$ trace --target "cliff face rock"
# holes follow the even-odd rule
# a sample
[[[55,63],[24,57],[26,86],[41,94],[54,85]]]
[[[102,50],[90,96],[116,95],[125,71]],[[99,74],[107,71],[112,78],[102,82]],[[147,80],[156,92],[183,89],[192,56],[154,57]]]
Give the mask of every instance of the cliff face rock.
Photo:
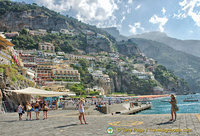
[[[85,47],[84,49],[86,53],[94,53],[103,51],[107,52],[111,52],[112,50],[110,44],[108,40],[104,38],[92,38],[88,40],[87,41],[87,42],[89,46]]]
[[[116,46],[119,53],[127,56],[136,56],[140,54],[141,53],[139,49],[136,44],[130,41],[120,41],[122,42],[118,42]]]
[[[119,72],[118,74],[112,77],[111,78],[111,86],[112,92],[119,92],[132,93],[132,94],[134,93],[130,87],[131,81],[131,75],[124,73]]]
[[[59,18],[43,13],[39,10],[27,10],[29,11],[15,12],[10,12],[1,16],[0,27],[1,30],[14,31],[19,31],[24,28],[37,29],[42,29],[53,30],[58,31],[63,28],[67,29],[68,28],[68,24],[65,19]]]

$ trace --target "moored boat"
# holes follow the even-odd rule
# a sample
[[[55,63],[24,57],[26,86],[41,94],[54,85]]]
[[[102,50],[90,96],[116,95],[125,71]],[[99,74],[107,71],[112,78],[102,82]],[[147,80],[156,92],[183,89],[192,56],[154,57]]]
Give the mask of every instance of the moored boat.
[[[199,100],[197,99],[186,99],[182,101],[186,102],[195,102]]]

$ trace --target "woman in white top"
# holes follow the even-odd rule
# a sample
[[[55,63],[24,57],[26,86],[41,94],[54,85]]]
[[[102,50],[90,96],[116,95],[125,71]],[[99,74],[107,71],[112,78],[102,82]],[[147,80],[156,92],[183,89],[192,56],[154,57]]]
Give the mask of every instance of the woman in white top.
[[[80,99],[78,106],[79,114],[80,112],[79,119],[81,124],[83,124],[82,119],[82,117],[85,123],[86,124],[87,124],[85,118],[84,111],[83,102],[84,104],[84,99]]]

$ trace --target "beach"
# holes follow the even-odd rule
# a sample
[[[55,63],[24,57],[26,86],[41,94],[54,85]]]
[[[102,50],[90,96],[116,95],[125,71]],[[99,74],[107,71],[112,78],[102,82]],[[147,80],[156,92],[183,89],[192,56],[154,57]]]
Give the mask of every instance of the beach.
[[[163,136],[200,136],[200,114],[178,114],[177,122],[169,122],[170,114],[163,114],[141,115],[108,115],[104,114],[100,115],[86,115],[86,119],[89,125],[80,125],[77,115],[73,114],[79,112],[75,111],[59,110],[49,111],[49,116],[47,120],[35,120],[35,114],[32,114],[34,120],[30,121],[25,121],[25,114],[23,117],[23,121],[18,121],[18,113],[12,113],[0,114],[0,129],[1,127],[0,136],[9,136],[13,135],[22,136],[26,135],[51,136],[57,135],[72,136],[74,135],[79,136],[94,136],[111,135],[115,136],[117,135],[121,136],[121,135],[152,136],[162,135]],[[107,129],[110,128],[114,130],[112,134],[108,134]]]

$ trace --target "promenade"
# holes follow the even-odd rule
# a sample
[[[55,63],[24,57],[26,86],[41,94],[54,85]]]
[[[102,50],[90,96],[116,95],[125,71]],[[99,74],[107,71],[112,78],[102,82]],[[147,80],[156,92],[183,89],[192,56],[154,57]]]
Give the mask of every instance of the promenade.
[[[117,135],[121,136],[126,135],[140,136],[144,136],[148,135],[149,136],[200,136],[200,114],[178,114],[177,122],[169,122],[170,114],[145,115],[107,115],[103,114],[101,115],[87,115],[86,117],[87,125],[81,125],[78,119],[77,115],[73,115],[78,112],[63,110],[58,110],[56,111],[49,111],[49,118],[46,120],[42,120],[43,116],[42,115],[40,120],[35,120],[35,115],[36,114],[32,113],[32,121],[25,121],[26,117],[24,114],[23,121],[18,121],[18,113],[12,113],[0,114],[0,136],[22,136],[26,135],[35,136],[55,136],[59,135],[66,136],[98,136],[111,135],[116,136]],[[107,131],[108,127],[112,127]],[[114,130],[113,134],[112,131],[112,130]]]

